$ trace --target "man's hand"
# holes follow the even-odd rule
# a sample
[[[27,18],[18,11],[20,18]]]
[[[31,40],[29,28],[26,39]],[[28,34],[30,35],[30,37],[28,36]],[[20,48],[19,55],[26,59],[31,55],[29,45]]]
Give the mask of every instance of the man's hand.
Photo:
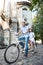
[[[26,33],[23,33],[24,36]]]
[[[17,36],[18,36],[18,33],[17,32],[13,33]]]

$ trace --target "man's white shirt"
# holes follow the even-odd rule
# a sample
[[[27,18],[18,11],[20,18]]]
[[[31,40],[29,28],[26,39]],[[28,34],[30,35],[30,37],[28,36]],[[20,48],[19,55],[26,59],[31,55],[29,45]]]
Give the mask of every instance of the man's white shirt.
[[[29,35],[29,31],[27,34],[26,32],[28,31],[29,27],[28,26],[25,26],[21,27],[21,30],[25,37],[28,37]],[[26,33],[26,34],[25,35],[25,33]]]

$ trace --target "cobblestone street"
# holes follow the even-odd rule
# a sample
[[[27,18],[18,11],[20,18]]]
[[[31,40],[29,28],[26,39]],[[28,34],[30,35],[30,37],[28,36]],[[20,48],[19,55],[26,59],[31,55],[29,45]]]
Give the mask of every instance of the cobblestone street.
[[[29,52],[28,57],[26,57],[22,54],[20,54],[20,56],[18,60],[16,60],[18,61],[10,65],[12,65],[43,65],[43,45],[38,45],[38,51],[37,49],[38,53],[33,53]],[[4,59],[4,53],[5,49],[0,49],[0,65],[9,65],[9,64],[6,63]]]

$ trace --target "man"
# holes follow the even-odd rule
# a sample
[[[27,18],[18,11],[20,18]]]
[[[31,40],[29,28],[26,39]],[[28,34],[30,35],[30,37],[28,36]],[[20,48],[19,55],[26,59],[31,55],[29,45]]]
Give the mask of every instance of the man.
[[[23,35],[24,36],[21,36],[17,39],[20,40],[25,40],[26,44],[25,53],[26,58],[28,55],[28,42],[29,38],[28,40],[29,36],[28,26],[25,25],[25,21],[22,21],[22,26],[18,33],[18,36],[22,31]]]

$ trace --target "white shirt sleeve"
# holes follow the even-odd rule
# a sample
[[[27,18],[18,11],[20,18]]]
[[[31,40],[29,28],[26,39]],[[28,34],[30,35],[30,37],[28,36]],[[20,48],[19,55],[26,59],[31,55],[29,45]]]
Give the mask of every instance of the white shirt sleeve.
[[[33,36],[35,39],[35,35],[33,31]]]

